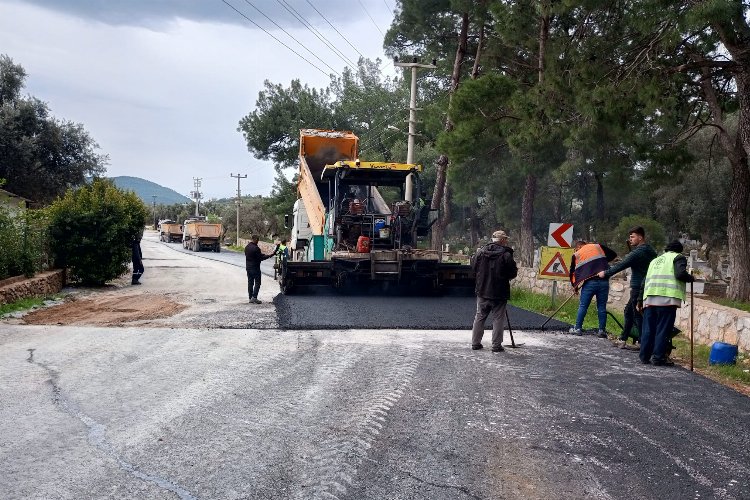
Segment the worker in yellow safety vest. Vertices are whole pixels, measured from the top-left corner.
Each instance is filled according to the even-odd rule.
[[[274,266],[274,279],[277,279],[278,274],[281,273],[281,267],[282,261],[288,258],[287,238],[283,238],[277,245],[274,251],[274,255],[276,256]]]
[[[658,366],[670,366],[674,364],[668,357],[668,352],[676,317],[676,309],[680,307],[686,296],[686,283],[694,281],[693,276],[687,271],[687,258],[681,254],[683,246],[678,240],[674,240],[665,247],[665,253],[653,260],[650,264],[644,281],[642,285],[638,306],[639,310],[643,310],[643,330],[641,334],[640,358],[642,363],[647,364],[651,363]]]

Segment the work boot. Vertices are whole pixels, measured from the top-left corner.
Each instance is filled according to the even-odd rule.
[[[472,350],[479,350],[483,349],[483,345],[481,344],[473,344],[472,346]]]
[[[251,299],[251,302],[256,304],[260,304],[263,302],[256,298],[252,298],[254,299]]]
[[[598,330],[597,336],[600,338],[607,338],[608,336],[605,330]]]
[[[492,352],[501,352],[505,351],[504,347],[501,345],[499,346],[493,346],[492,348]]]

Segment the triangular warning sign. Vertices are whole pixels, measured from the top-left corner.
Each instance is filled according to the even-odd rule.
[[[555,254],[548,264],[544,267],[540,273],[540,275],[548,276],[561,277],[568,277],[569,273],[568,268],[565,262],[563,257],[560,252],[556,252]]]

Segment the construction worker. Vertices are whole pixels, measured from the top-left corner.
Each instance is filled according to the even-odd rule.
[[[492,241],[478,250],[471,260],[472,268],[476,275],[475,292],[477,296],[477,307],[472,330],[472,350],[478,350],[484,348],[481,342],[484,332],[484,323],[491,312],[493,316],[492,329],[492,352],[504,352],[502,344],[506,315],[507,302],[510,297],[510,281],[517,276],[517,266],[513,258],[513,249],[507,246],[508,236],[503,230],[497,230],[492,235]]]
[[[281,261],[287,259],[289,255],[287,245],[286,246],[287,240],[286,238],[282,238],[277,245],[274,251],[274,254],[276,257],[274,265],[274,279],[277,279],[277,274],[281,272]]]
[[[248,285],[249,303],[258,304],[262,302],[257,298],[261,283],[261,272],[260,265],[263,260],[273,257],[274,253],[267,255],[263,254],[258,246],[259,236],[253,235],[244,250],[246,261],[246,270],[248,281]]]
[[[615,264],[607,270],[599,272],[598,277],[607,279],[626,269],[631,268],[632,272],[630,280],[630,296],[624,310],[624,323],[623,330],[617,342],[618,347],[626,348],[628,338],[633,337],[633,343],[639,337],[631,332],[634,325],[640,333],[642,329],[642,315],[636,308],[642,284],[650,263],[658,255],[652,246],[646,243],[645,232],[644,228],[640,226],[629,228],[628,244],[630,251],[621,262]]]
[[[133,269],[131,284],[134,285],[142,285],[139,281],[144,272],[144,268],[142,260],[142,251],[140,246],[141,236],[140,234],[133,237],[131,243],[131,253]]]
[[[687,271],[687,258],[681,254],[683,246],[678,240],[674,240],[665,247],[665,253],[653,260],[650,264],[644,281],[641,288],[641,292],[637,306],[639,310],[643,310],[643,328],[641,335],[640,358],[642,363],[647,364],[651,363],[658,366],[671,366],[675,364],[668,358],[669,349],[676,316],[676,309],[680,307],[686,296],[684,283],[693,282],[695,278]]]
[[[603,244],[589,243],[583,240],[578,240],[575,246],[576,250],[571,260],[570,271],[570,280],[576,294],[580,293],[580,302],[575,324],[568,332],[579,336],[583,334],[582,325],[592,298],[596,295],[599,328],[597,334],[600,338],[607,338],[606,329],[607,312],[606,307],[609,290],[609,280],[598,276],[601,271],[606,271],[608,267],[608,262],[614,259],[618,254]]]

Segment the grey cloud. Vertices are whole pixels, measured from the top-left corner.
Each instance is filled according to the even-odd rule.
[[[148,26],[152,28],[162,23],[181,18],[199,22],[201,21],[240,24],[255,27],[221,0],[37,0],[20,0],[26,3],[57,11],[114,25]],[[302,26],[297,21],[278,0],[225,0],[248,17],[262,26],[268,28],[273,27],[259,12],[252,7],[251,3],[281,26],[288,27]],[[364,12],[352,12],[361,10],[360,5],[344,0],[310,0],[312,4],[332,22],[338,24],[355,17],[365,16]],[[305,0],[285,0],[288,4],[315,26],[325,22]],[[375,8],[374,0],[362,2],[371,9]]]

